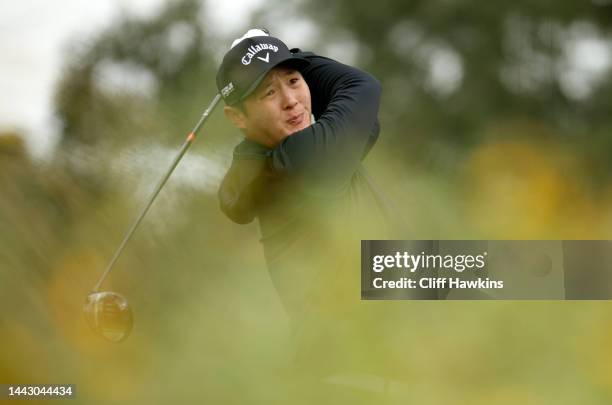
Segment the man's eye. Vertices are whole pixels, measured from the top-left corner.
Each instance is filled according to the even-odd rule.
[[[275,89],[270,89],[265,92],[264,93],[262,97],[263,98],[268,97],[273,95],[275,91],[273,90]]]
[[[297,83],[299,82],[299,78],[294,78],[290,79],[290,84],[292,84],[292,85]]]

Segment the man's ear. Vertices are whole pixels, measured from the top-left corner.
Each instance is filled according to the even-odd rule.
[[[246,116],[243,111],[235,107],[229,106],[224,106],[224,113],[227,119],[231,121],[233,125],[242,130],[246,129]]]

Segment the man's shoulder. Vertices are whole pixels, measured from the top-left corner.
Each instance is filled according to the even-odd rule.
[[[290,51],[294,56],[302,58],[307,60],[311,62],[311,68],[313,64],[315,65],[329,63],[338,63],[338,62],[330,58],[323,56],[311,51],[303,51],[298,48],[292,48]]]
[[[239,160],[263,160],[270,156],[272,150],[251,140],[245,138],[245,139],[235,146],[233,153],[234,159]]]
[[[318,56],[313,52],[309,51],[303,51],[299,48],[293,48],[289,50],[291,51],[290,52],[296,56],[303,57],[307,58],[308,57]]]

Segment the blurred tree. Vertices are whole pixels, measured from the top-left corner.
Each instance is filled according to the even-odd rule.
[[[201,21],[202,13],[201,2],[194,0],[167,2],[166,8],[151,20],[125,16],[113,26],[89,42],[79,43],[75,41],[68,55],[68,62],[56,94],[56,112],[63,124],[62,141],[64,145],[71,142],[92,145],[105,141],[120,142],[127,138],[138,139],[139,135],[157,136],[161,133],[176,134],[176,122],[188,116],[193,121],[205,98],[214,94],[213,81],[202,79],[214,77],[215,66]]]
[[[32,282],[40,282],[50,277],[49,266],[63,245],[70,241],[70,228],[90,205],[91,201],[84,189],[80,188],[61,166],[51,163],[42,165],[32,161],[26,152],[23,137],[15,133],[0,133],[0,189],[2,193],[0,200],[0,255],[4,255],[0,269],[16,275],[21,271],[23,276],[32,277]]]
[[[218,41],[204,28],[202,2],[197,0],[168,1],[155,17],[124,16],[106,30],[87,40],[74,39],[67,52],[64,72],[58,84],[55,96],[55,111],[62,125],[60,142],[57,150],[56,163],[64,166],[81,188],[89,190],[90,195],[101,197],[119,189],[109,173],[119,154],[131,148],[151,147],[153,138],[161,143],[168,141],[178,148],[178,143],[200,116],[203,108],[216,92],[214,81],[217,63],[213,55]],[[223,140],[224,132],[212,130],[218,122],[216,117],[206,125],[213,137],[208,136],[208,149],[216,136]]]

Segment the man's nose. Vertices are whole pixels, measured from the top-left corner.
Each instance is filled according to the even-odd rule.
[[[289,109],[294,107],[297,105],[298,101],[295,94],[293,90],[288,88],[284,88],[281,90],[282,94],[283,108],[285,109]]]

